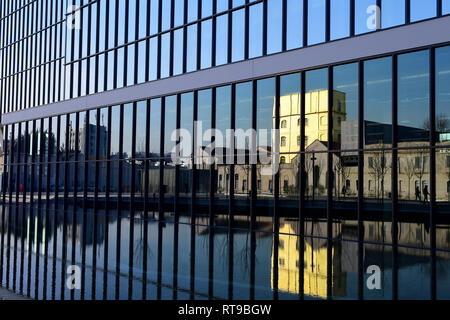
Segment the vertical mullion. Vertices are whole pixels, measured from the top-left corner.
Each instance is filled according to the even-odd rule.
[[[227,15],[228,21],[227,43],[227,52],[228,50],[227,57],[227,62],[230,63],[232,62],[232,49],[233,40],[232,42],[233,36],[233,14],[232,10],[233,6],[233,0],[228,0],[228,11]]]
[[[215,223],[215,212],[214,207],[215,203],[214,198],[215,200],[216,179],[215,160],[210,166],[210,178],[209,201],[209,222],[210,230],[213,230]],[[214,130],[216,129],[216,109],[217,103],[216,99],[217,89],[216,87],[212,88],[211,97],[211,129]],[[217,140],[215,136],[212,136],[211,144],[215,144]],[[210,155],[212,159],[215,159],[215,150],[213,149]]]
[[[267,48],[268,34],[267,30],[268,16],[267,0],[264,0],[263,3],[263,15],[262,20],[263,18],[263,24],[262,29],[263,27],[262,34],[262,54],[263,56],[267,55]],[[303,0],[306,1],[308,0]]]
[[[86,290],[86,286],[85,282],[86,278],[86,251],[87,227],[88,211],[87,213],[88,205],[88,190],[89,168],[89,152],[90,130],[90,112],[86,111],[84,119],[85,123],[84,124],[83,134],[84,142],[84,157],[83,161],[84,163],[83,196],[83,202],[82,225],[82,250],[81,273],[81,300],[85,299]]]
[[[437,13],[437,17],[441,17],[443,13],[442,4],[442,0],[436,0]]]
[[[301,72],[300,77],[300,119],[301,123],[300,128],[300,135],[301,139],[300,146],[299,178],[298,184],[300,193],[299,202],[299,210],[298,214],[299,222],[299,243],[300,241],[299,250],[299,298],[303,300],[304,298],[304,272],[305,264],[304,260],[305,242],[304,221],[305,223],[305,191],[306,189],[305,184],[306,180],[305,163],[305,147],[306,149],[305,140],[305,125],[306,121],[305,94],[306,87],[305,86],[305,72]]]
[[[29,146],[30,142],[28,136],[29,129],[28,128],[28,122],[24,122],[24,137],[23,135],[24,142],[23,165],[24,168],[23,181],[22,208],[22,227],[23,233],[26,229],[27,204],[27,191],[26,193],[27,188],[28,168],[28,156]],[[25,249],[26,235],[22,234],[21,249],[21,257],[20,268],[21,272],[20,277],[20,294],[24,295],[24,273],[25,261],[24,263],[25,255]],[[1,272],[0,277],[1,279]]]
[[[19,219],[18,221],[19,212],[19,208],[18,204],[20,200],[19,188],[20,178],[20,159],[21,139],[20,135],[21,131],[21,123],[17,123],[17,140],[16,144],[17,148],[16,163],[17,163],[16,168],[15,197],[15,207],[14,226],[17,230]],[[14,246],[13,269],[13,291],[16,291],[17,275],[17,257],[18,251],[17,253],[18,236],[17,232],[14,232]]]
[[[135,7],[135,34],[134,55],[134,75],[133,84],[137,84],[138,82],[139,64],[138,66],[139,58],[139,42],[137,41],[139,38],[139,24],[141,23],[140,19],[140,15],[139,11],[140,7],[140,1],[146,1],[144,0],[136,0]]]
[[[392,57],[392,110],[392,172],[392,198],[392,231],[393,259],[392,284],[392,296],[393,300],[398,300],[398,215],[397,217],[398,209],[397,201],[398,179],[398,165],[397,161],[398,155],[398,143],[397,145],[398,137],[398,55],[394,54]]]
[[[363,301],[364,295],[364,247],[363,243],[364,237],[363,206],[364,192],[364,150],[363,152],[364,144],[364,94],[365,96],[364,87],[364,62],[359,60],[358,75],[358,141],[358,204],[357,208],[358,224],[358,299]]]
[[[39,285],[40,263],[40,256],[42,236],[42,207],[42,187],[43,169],[44,155],[43,150],[45,150],[45,143],[43,137],[44,118],[39,120],[40,124],[39,141],[39,164],[38,187],[38,191],[37,226],[36,255],[35,283],[35,299],[39,299]]]
[[[110,212],[110,196],[111,174],[111,140],[112,136],[111,132],[112,122],[112,108],[111,105],[108,109],[107,143],[106,160],[106,175],[105,198],[105,239],[103,269],[104,269],[103,276],[103,300],[107,300],[108,273],[109,263],[109,234]]]
[[[143,242],[143,263],[142,268],[143,272],[142,291],[142,299],[146,301],[147,295],[147,269],[148,263],[147,259],[148,241],[148,219],[149,207],[148,203],[149,185],[149,160],[150,152],[149,148],[150,142],[150,107],[150,100],[146,100],[146,133],[145,148],[144,181],[144,219]]]
[[[250,231],[254,232],[256,228],[256,218],[257,186],[257,162],[251,162],[251,188],[250,211]],[[258,81],[253,79],[252,84],[252,128],[254,133],[252,137],[252,147],[253,147],[250,151],[251,153],[256,152],[256,155],[250,155],[250,159],[254,159],[258,160],[258,153],[256,145],[257,143],[257,137],[256,132],[258,124],[257,123],[257,109],[258,87]]]
[[[49,187],[50,183],[51,165],[51,155],[52,157],[51,151],[52,147],[51,146],[51,140],[53,128],[52,127],[52,118],[48,118],[47,139],[47,160],[45,164],[47,168],[46,177],[46,195],[45,222],[44,227],[46,231],[50,229],[49,223],[50,213],[50,191]],[[43,299],[47,301],[47,290],[48,268],[48,247],[49,241],[47,241],[47,232],[45,232],[43,241],[44,245],[44,264],[43,269],[44,267],[43,284]]]
[[[137,108],[137,102],[134,102],[132,108],[133,108],[132,121],[132,138],[131,136],[132,141],[131,145],[132,149],[131,151],[132,155],[131,166],[131,179],[130,202],[129,237],[129,267],[128,290],[128,299],[132,301],[133,291],[133,269],[134,247],[134,234],[135,212],[135,196],[136,174],[136,130]],[[128,140],[131,137],[127,137]]]
[[[120,268],[121,256],[121,244],[122,238],[121,234],[122,224],[122,189],[121,187],[123,183],[123,150],[124,116],[124,107],[123,103],[120,107],[119,134],[119,147],[118,170],[118,178],[117,201],[117,217],[116,240],[116,259],[115,282],[115,298],[117,301],[120,297],[120,276],[121,272]]]
[[[74,79],[74,65],[72,61],[73,61],[74,57],[75,33],[75,28],[73,28],[67,32],[71,32],[71,36],[70,41],[71,39],[70,52],[70,72],[69,91],[69,98],[72,99],[74,95],[73,89]],[[72,6],[76,5],[75,4],[75,0],[72,0]],[[34,107],[34,104],[30,105]],[[67,62],[67,59],[64,60]],[[32,18],[33,20],[33,16],[32,14]],[[109,2],[110,1],[106,2],[109,3]]]
[[[114,27],[115,25],[114,36],[114,48],[115,48],[112,52],[114,55],[113,62],[114,60],[113,71],[113,78],[114,76],[113,83],[113,89],[117,89],[118,79],[118,51],[116,48],[118,47],[118,43],[119,15],[119,0],[115,0],[115,9],[114,7],[115,13],[115,22]]]
[[[405,24],[407,24],[411,23],[411,0],[405,0]]]
[[[245,24],[244,47],[244,60],[248,60],[249,58],[249,31],[250,27],[249,14],[250,9],[249,6],[249,0],[246,0],[245,3]],[[283,37],[286,38],[286,37],[287,36]]]
[[[382,0],[376,0],[376,4],[378,12],[377,21],[377,25],[376,30],[377,30],[381,29],[382,25],[382,18],[383,20],[382,11]]]
[[[437,300],[437,296],[436,253],[436,148],[436,105],[436,63],[435,59],[436,55],[436,49],[431,47],[430,52],[429,64],[430,80],[430,135],[430,147],[431,145],[430,154],[430,237],[431,259],[431,264],[430,281],[431,285],[430,289],[431,293],[430,295],[432,300]]]
[[[286,51],[287,47],[287,0],[282,0],[282,43],[282,51]]]
[[[149,71],[150,51],[150,39],[145,39],[146,44],[145,55],[146,56],[145,61],[145,82],[149,81]],[[147,2],[146,23],[146,36],[150,36],[151,23],[150,25],[151,9],[151,0],[146,0]]]
[[[120,66],[123,70],[123,87],[127,87],[128,78],[128,74],[127,70],[128,64],[128,56],[129,28],[129,1],[125,1],[125,16],[124,37],[124,65]]]
[[[107,51],[109,46],[109,25],[110,5],[110,1],[106,1],[105,6],[105,32],[104,37],[105,35],[104,44],[105,51],[104,56],[104,68],[103,73],[104,71],[103,86],[103,91],[107,91],[108,85],[108,66],[109,58],[108,58],[110,54],[114,53],[110,51]],[[148,56],[146,60],[147,62],[148,58]]]
[[[349,30],[349,36],[351,37],[355,35],[355,0],[350,0],[349,8],[350,12],[349,17],[350,15]]]
[[[194,225],[196,224],[196,199],[197,177],[197,173],[198,173],[196,165],[195,166],[196,160],[196,156],[195,158],[197,143],[197,135],[196,128],[195,124],[198,118],[198,91],[194,91],[193,96],[193,122],[194,120],[193,126],[194,130],[193,131],[192,143],[191,156],[192,165],[191,184],[191,224]]]
[[[71,243],[72,241],[71,252],[71,261],[72,265],[76,265],[76,248],[77,226],[77,218],[78,196],[78,176],[79,172],[78,168],[79,162],[78,164],[79,158],[79,139],[74,139],[74,158],[73,163],[74,169],[74,173],[73,180],[74,178],[73,198],[73,202],[72,219],[71,223],[73,228]],[[79,137],[79,118],[80,114],[76,112],[75,127],[75,137]],[[74,289],[70,291],[71,300],[74,300],[75,296],[73,295],[75,294]],[[73,132],[73,127],[69,129]]]
[[[202,31],[202,24],[201,20],[202,14],[202,0],[197,0],[197,18],[199,21],[197,24],[197,53],[196,66],[195,70],[200,70],[201,68],[201,53],[202,45],[201,47]]]
[[[216,65],[216,46],[217,32],[216,27],[217,29],[217,16],[216,18],[217,10],[217,2],[213,0],[212,9],[212,15],[213,13],[212,22],[212,28],[211,55],[211,67],[215,67]]]
[[[173,298],[175,301],[178,297],[178,293],[177,289],[178,285],[178,262],[179,240],[179,216],[180,212],[179,205],[179,191],[180,187],[178,178],[175,178],[175,189],[174,210],[174,233],[173,262]],[[176,129],[179,130],[181,125],[181,94],[179,93],[176,97]],[[180,165],[176,163],[175,168],[175,177],[180,177]],[[180,137],[177,137],[177,148],[179,147]],[[179,150],[176,151],[179,152]]]
[[[100,46],[100,39],[101,17],[101,12],[100,1],[97,2],[96,19],[96,31],[95,36],[96,40],[95,47],[95,67],[94,71],[95,75],[94,82],[95,80],[94,87],[94,93],[97,93],[99,90],[99,60],[100,54],[99,56]],[[105,65],[106,63],[106,58],[104,61]],[[106,45],[105,48],[106,50]]]
[[[93,242],[94,244],[92,248],[92,267],[91,296],[92,300],[96,300],[96,289],[97,267],[97,248],[96,244],[98,240],[98,234],[97,230],[98,226],[99,208],[99,186],[100,154],[100,147],[101,139],[100,124],[101,110],[97,108],[96,113],[96,127],[95,138],[96,136],[95,145],[95,162],[94,185],[94,204],[93,217],[94,218],[93,225]],[[106,273],[106,270],[102,271]]]
[[[162,56],[161,58],[162,52],[161,48],[162,40],[162,33],[161,35],[162,29],[162,1],[164,0],[158,0],[158,31],[157,40],[158,44],[157,61],[157,74],[156,78],[159,79],[161,78],[161,66]]]
[[[59,208],[58,204],[59,202],[59,187],[60,183],[59,181],[60,175],[59,171],[60,165],[60,151],[59,147],[61,144],[61,116],[57,116],[57,127],[55,128],[56,132],[56,143],[54,149],[57,153],[54,155],[55,163],[55,193],[54,200],[53,221],[53,225],[57,226],[58,222],[58,218]],[[52,294],[51,299],[54,300],[56,299],[56,281],[57,259],[58,230],[54,226],[53,235],[53,249],[52,256],[53,254],[52,269]]]
[[[174,72],[174,34],[175,14],[175,8],[174,10],[175,4],[175,0],[171,0],[171,4],[170,9],[171,7],[170,18],[170,48],[169,67],[169,77],[172,77]]]
[[[303,47],[306,47],[308,44],[308,0],[303,0]]]
[[[208,260],[208,296],[212,298],[214,290],[214,243],[215,213],[214,208],[215,202],[216,178],[215,161],[210,166],[210,178],[209,201],[209,237]],[[211,129],[214,130],[216,129],[216,104],[217,106],[216,96],[217,88],[213,87],[211,94]],[[215,144],[216,140],[216,136],[212,136],[211,144]],[[213,149],[210,156],[215,160],[215,150]],[[215,0],[213,3],[215,4]]]
[[[159,214],[158,220],[164,220],[164,185],[163,187],[164,179],[164,168],[165,164],[164,153],[164,142],[165,120],[166,116],[165,111],[165,106],[166,98],[162,96],[161,101],[161,120],[160,143],[160,159],[159,182],[159,204],[158,208]]]
[[[66,120],[65,133],[65,149],[66,147],[64,158],[64,192],[63,215],[63,220],[62,243],[62,258],[61,275],[61,279],[64,279],[66,274],[67,254],[67,241],[68,243],[67,234],[68,214],[69,198],[69,194],[68,190],[69,186],[68,184],[70,167],[69,166],[69,154],[70,146],[69,148],[70,140],[70,115],[65,115]],[[64,300],[65,296],[65,286],[64,281],[61,281],[61,300]]]
[[[331,27],[331,0],[326,0],[325,7],[325,42],[329,42],[330,41]]]
[[[333,182],[335,178],[333,176],[333,157],[332,150],[334,150],[333,143],[333,104],[334,106],[333,95],[334,91],[333,67],[329,65],[328,70],[328,139],[327,162],[327,173],[326,177],[327,181],[327,298],[332,300],[333,294],[332,279],[333,267],[332,261],[333,255],[332,251],[333,249],[333,213],[332,215],[333,207]]]
[[[30,203],[29,207],[30,207],[29,211],[30,219],[30,230],[34,229],[34,199],[35,165],[35,156],[36,152],[35,151],[36,145],[35,141],[36,137],[35,132],[35,121],[31,121],[31,128],[29,127],[30,132],[31,130],[30,142],[32,146],[31,153],[31,164],[30,168],[31,172],[30,183]],[[28,263],[27,284],[27,288],[26,292],[28,297],[31,297],[31,290],[32,256],[33,256],[32,252],[33,240],[30,233],[28,241]],[[5,159],[6,161],[6,154]],[[33,20],[33,14],[32,17]]]
[[[234,131],[236,128],[236,121],[235,117],[236,113],[235,109],[236,105],[236,85],[235,83],[231,85],[231,129],[233,133],[231,133],[230,142],[231,142],[229,154],[230,152],[232,155],[232,164],[230,164],[230,175],[229,182],[230,180],[229,191],[229,208],[228,226],[230,230],[234,227],[234,196],[235,186],[234,188],[235,180],[235,165],[234,165],[236,157],[235,142],[235,138]]]

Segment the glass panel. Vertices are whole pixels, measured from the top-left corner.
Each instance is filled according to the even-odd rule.
[[[436,91],[437,89],[436,98],[436,134],[438,135],[437,140],[438,144],[449,144],[450,140],[450,88],[448,84],[450,83],[450,47],[436,48]]]
[[[429,98],[430,94],[429,85],[429,51],[422,51],[398,56],[398,139],[401,147],[408,147],[420,145],[429,144],[430,135],[429,106]]]
[[[197,125],[196,129],[197,145],[195,149],[195,157],[197,169],[197,194],[196,213],[206,217],[209,213],[209,197],[210,187],[210,171],[211,159],[209,158],[211,154],[211,132],[208,131],[212,128],[212,93],[211,89],[198,91]],[[203,224],[208,224],[210,220],[206,218],[196,222]]]
[[[326,41],[325,40],[325,0],[309,0],[308,5],[308,45],[312,45]]]
[[[330,9],[331,14],[330,19],[331,19],[330,23],[331,27],[330,34],[330,39],[333,40],[343,38],[349,36],[350,26],[350,0],[331,0],[331,11]]]
[[[326,216],[327,178],[328,156],[327,158],[328,128],[328,73],[327,69],[320,69],[306,72],[305,78],[306,82],[305,86],[306,90],[305,95],[305,124],[306,156],[305,160],[306,182],[306,208],[309,208],[317,218]],[[326,236],[326,223],[319,221],[311,223],[307,234],[319,236]]]
[[[382,28],[387,28],[396,26],[401,25],[405,23],[405,1],[391,0],[382,0],[382,10],[381,14],[382,24]]]
[[[436,1],[422,0],[411,0],[411,22],[413,22],[425,19],[431,18],[436,16]]]
[[[236,102],[235,144],[235,148],[237,156],[237,160],[235,164],[234,185],[235,203],[236,215],[240,215],[243,212],[249,212],[249,200],[251,189],[250,183],[251,179],[251,166],[249,163],[249,157],[253,143],[251,134],[252,124],[252,82],[247,82],[236,85]],[[240,223],[243,222],[240,218]]]
[[[249,25],[249,58],[257,57],[262,55],[262,15],[263,7],[261,2],[260,4],[254,5],[250,7],[249,20],[250,24]]]
[[[232,62],[243,60],[244,59],[245,39],[245,10],[241,9],[232,13],[233,28],[232,37]]]
[[[267,53],[269,54],[281,51],[282,37],[282,8],[283,2],[278,0],[268,0],[267,3],[267,49]]]
[[[375,241],[383,243],[391,243],[392,239],[390,225],[385,222],[392,222],[392,191],[391,173],[392,163],[392,153],[383,149],[381,150],[367,150],[364,154],[364,207],[366,211],[371,213],[376,219],[374,223],[369,216],[363,218],[373,224],[378,228],[382,228],[378,239],[371,239],[371,232],[365,233],[365,241]]]
[[[399,212],[407,216],[415,215],[416,219],[414,219],[416,223],[403,223],[401,231],[399,235],[399,244],[406,245],[413,245],[416,247],[425,247],[429,248],[429,229],[424,225],[428,223],[428,217],[430,210],[429,202],[430,200],[430,153],[429,149],[423,148],[424,149],[404,150],[399,150],[398,157],[398,184]]]
[[[365,127],[364,147],[384,147],[392,143],[392,60],[390,57],[367,61],[364,64],[364,115],[365,119],[364,124]]]
[[[226,86],[217,88],[216,95],[216,167],[217,187],[215,197],[215,209],[216,215],[221,216],[220,222],[216,221],[216,224],[223,224],[223,215],[228,213],[228,202],[230,183],[230,168],[227,164],[226,155],[231,145],[228,135],[231,128],[231,86]]]
[[[180,172],[178,179],[180,194],[181,212],[188,214],[191,212],[192,200],[192,173],[193,165],[192,160],[193,150],[192,141],[194,133],[194,116],[193,93],[186,93],[181,96],[180,128],[187,134],[181,136],[182,140],[189,139],[186,144],[186,146],[182,150],[182,154]],[[176,114],[172,116],[176,119]]]
[[[288,50],[301,47],[303,43],[303,2],[295,0],[288,0],[287,3],[287,36],[286,34],[287,40],[287,48]]]
[[[280,148],[280,192],[283,206],[282,217],[293,217],[298,216],[298,209],[299,186],[299,160],[301,136],[300,107],[300,86],[301,82],[299,73],[288,75],[280,77],[280,133],[281,139],[285,138],[286,141],[282,140]],[[266,109],[262,110],[267,112],[265,123],[271,129],[272,124],[268,121],[269,111],[272,111],[267,102]]]
[[[379,17],[376,5],[376,0],[359,0],[355,2],[355,34],[361,34],[374,31],[379,28],[379,21],[380,17]]]
[[[275,78],[268,78],[270,79],[258,80],[257,87],[257,132],[258,136],[257,151],[259,156],[256,176],[257,184],[257,196],[258,202],[261,202],[257,211],[257,215],[267,216],[271,217],[273,214],[273,204],[272,200],[274,195],[274,176],[276,168],[274,164],[275,159],[273,155],[274,149],[274,144],[278,143],[273,135],[273,131],[275,128],[275,103]],[[261,225],[256,228],[263,229],[263,219],[261,220]],[[269,219],[264,221],[271,222]]]
[[[172,162],[171,155],[174,149],[177,141],[173,138],[177,128],[177,96],[171,96],[165,98],[165,111],[164,118],[165,116],[164,135],[164,170],[163,187],[165,200],[172,204],[174,203],[175,189],[175,163]],[[167,212],[171,214],[172,210]]]
[[[153,160],[150,162],[149,179],[149,200],[151,207],[153,211],[157,211],[158,206],[158,202],[160,179],[160,171],[161,139],[161,124],[162,120],[161,115],[162,115],[161,108],[161,99],[151,99],[150,114],[150,153],[149,157]]]

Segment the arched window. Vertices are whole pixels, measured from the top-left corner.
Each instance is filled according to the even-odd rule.
[[[285,120],[284,119],[281,123],[281,128],[283,128],[283,129],[287,128],[287,121]]]
[[[281,137],[281,146],[284,147],[287,145],[287,138],[285,137]]]
[[[282,156],[280,159],[280,164],[285,164],[286,162],[286,157]]]

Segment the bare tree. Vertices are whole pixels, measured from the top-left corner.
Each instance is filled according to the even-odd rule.
[[[342,184],[344,187],[346,182],[350,176],[351,171],[350,167],[346,166],[343,161],[341,156],[340,155],[335,163],[335,171],[339,174],[337,175],[341,178],[340,181],[342,181]],[[338,187],[337,193],[339,194],[341,193],[340,186],[339,184]],[[340,180],[338,179],[337,179],[338,181]]]
[[[406,162],[406,165],[403,167],[401,168],[404,168],[405,175],[407,176],[408,180],[408,200],[411,200],[411,181],[413,177],[415,174],[415,168],[414,170],[415,165],[414,160],[411,158],[407,158],[405,162]]]
[[[380,147],[381,151],[375,151],[372,153],[373,157],[371,156],[372,162],[369,166],[369,173],[373,178],[375,182],[376,194],[377,199],[384,199],[384,181],[386,176],[390,169],[389,165],[387,164],[386,155],[386,151]]]

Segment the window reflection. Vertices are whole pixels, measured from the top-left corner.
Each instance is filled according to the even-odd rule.
[[[422,51],[398,56],[398,137],[401,147],[407,147],[428,144],[430,139],[429,102],[429,51]]]
[[[373,146],[384,147],[392,143],[392,58],[380,58],[382,59],[371,60],[364,63],[364,141],[364,146]]]

